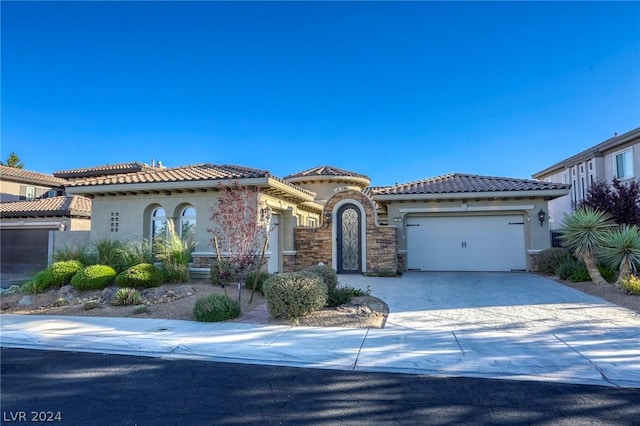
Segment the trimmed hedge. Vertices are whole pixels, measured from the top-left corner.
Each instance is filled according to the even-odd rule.
[[[538,265],[538,272],[549,275],[554,275],[559,265],[569,260],[573,260],[573,257],[569,251],[563,248],[554,247],[552,248],[546,249],[540,252],[537,259]]]
[[[256,286],[256,290],[262,294],[264,294],[263,289],[263,285],[265,281],[271,277],[271,274],[264,272],[259,273],[258,281]],[[248,273],[245,278],[245,287],[250,290],[254,289],[253,288],[254,282],[258,273],[257,271],[253,271]]]
[[[338,279],[337,272],[332,268],[326,265],[316,265],[305,268],[303,271],[307,271],[318,275],[322,278],[327,287],[329,293],[333,292],[336,288],[338,283]]]
[[[292,272],[273,275],[263,284],[263,288],[268,310],[271,316],[275,318],[297,319],[314,311],[322,308],[326,304],[328,296],[327,286],[321,277],[315,273],[307,272]]]
[[[78,290],[95,290],[104,288],[114,280],[116,276],[116,271],[111,267],[107,265],[91,265],[81,270],[72,277],[71,284]]]
[[[162,271],[154,265],[147,263],[141,263],[127,269],[116,276],[115,281],[116,285],[120,287],[145,288],[154,287],[158,287],[163,281],[164,276]]]
[[[194,307],[193,314],[195,320],[203,322],[220,322],[239,317],[241,314],[241,308],[239,303],[226,295],[215,294],[201,299],[197,301]]]

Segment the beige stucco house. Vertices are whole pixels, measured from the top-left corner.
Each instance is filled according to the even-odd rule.
[[[640,179],[640,127],[623,134],[615,136],[559,162],[533,175],[534,178],[545,182],[571,184],[572,188],[569,194],[557,198],[549,202],[550,225],[552,229],[560,227],[565,213],[570,214],[578,203],[584,199],[587,192],[593,182],[600,181],[611,183],[614,178],[624,181]]]
[[[399,270],[493,270],[497,271],[528,270],[535,268],[535,254],[550,246],[547,218],[548,201],[569,194],[570,185],[527,180],[459,174],[452,174],[405,184],[385,187],[371,187],[368,176],[329,166],[320,166],[281,178],[271,175],[268,171],[239,166],[203,164],[169,168],[139,162],[59,172],[54,174],[70,181],[66,188],[67,193],[92,199],[91,241],[106,237],[119,239],[150,238],[168,221],[172,221],[179,232],[193,232],[197,243],[193,266],[194,271],[205,271],[216,254],[210,242],[210,210],[215,205],[219,188],[237,182],[260,189],[260,205],[269,209],[272,225],[267,256],[269,272],[291,271],[321,262],[332,266],[340,273],[394,273]]]

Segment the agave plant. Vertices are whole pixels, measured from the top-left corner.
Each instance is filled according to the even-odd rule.
[[[616,284],[620,286],[624,280],[628,278],[632,272],[636,272],[637,268],[640,263],[640,231],[637,226],[624,224],[619,227],[606,233],[604,244],[600,254],[600,259],[607,265],[620,271]]]
[[[565,247],[572,251],[576,257],[583,260],[593,282],[598,285],[606,284],[606,280],[602,276],[597,267],[597,257],[601,249],[605,244],[606,235],[615,225],[611,220],[611,216],[607,213],[596,210],[588,206],[577,209],[572,215],[565,215],[563,223],[564,227],[561,232],[561,240]]]

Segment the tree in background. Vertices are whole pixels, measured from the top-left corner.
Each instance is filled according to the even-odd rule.
[[[236,181],[231,187],[221,187],[216,205],[211,208],[211,218],[212,226],[208,231],[213,235],[212,244],[237,272],[239,276],[238,287],[238,301],[241,302],[241,291],[245,273],[257,268],[260,258],[260,253],[268,236],[268,228],[270,217],[268,208],[261,203],[259,189],[242,185]]]
[[[614,179],[610,185],[605,182],[599,181],[593,183],[587,192],[584,200],[578,204],[577,208],[582,208],[587,206],[593,209],[608,213],[616,223],[620,225],[624,224],[640,226],[640,181],[634,180],[624,182]]]
[[[24,163],[22,163],[19,157],[15,152],[11,152],[6,161],[7,162],[4,162],[0,161],[0,165],[2,165],[14,168],[23,169],[24,167]]]

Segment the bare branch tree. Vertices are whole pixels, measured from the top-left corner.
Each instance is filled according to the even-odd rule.
[[[212,245],[215,238],[223,256],[239,274],[238,290],[238,299],[240,303],[242,284],[245,273],[257,267],[259,262],[261,249],[268,235],[270,215],[267,206],[261,202],[259,189],[242,185],[238,182],[229,187],[220,187],[220,191],[216,205],[211,210],[211,218],[212,226],[208,230],[212,235]]]

